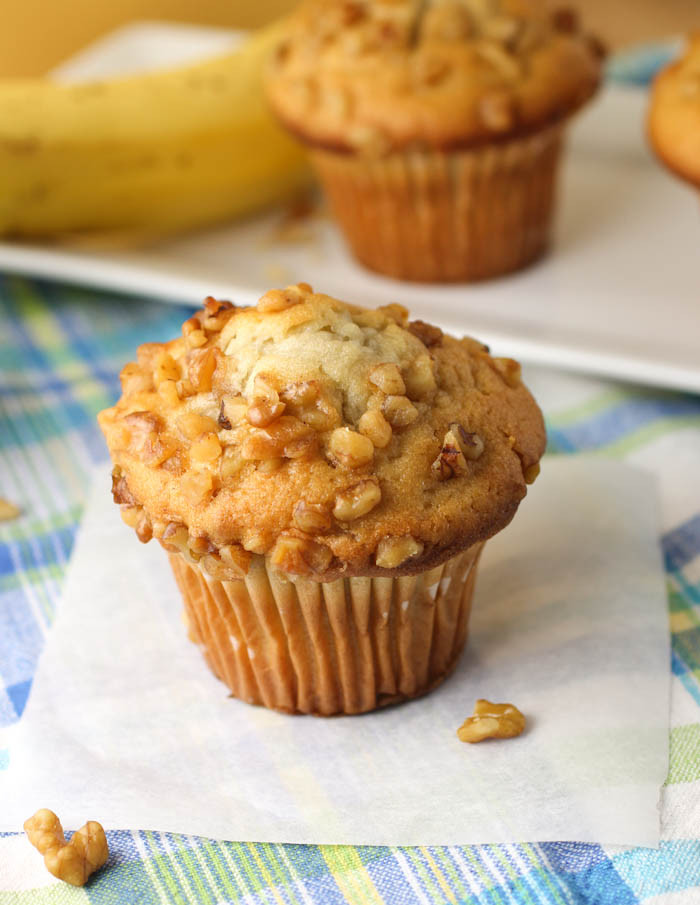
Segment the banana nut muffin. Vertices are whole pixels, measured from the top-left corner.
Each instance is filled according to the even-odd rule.
[[[144,542],[155,536],[168,552],[186,604],[191,636],[203,646],[212,670],[242,699],[293,712],[354,713],[425,692],[449,673],[464,643],[476,562],[484,541],[508,524],[538,471],[546,437],[540,411],[520,379],[517,362],[493,357],[474,339],[456,340],[424,322],[408,320],[408,312],[398,304],[370,311],[318,294],[304,283],[266,293],[254,308],[241,308],[209,298],[175,341],[140,346],[137,361],[122,369],[122,399],[98,416],[114,462],[113,492],[125,520]]]
[[[651,144],[657,155],[671,171],[696,187],[700,189],[700,31],[690,37],[684,55],[666,68],[658,75],[653,85],[648,120],[648,131]]]
[[[300,7],[271,64],[266,86],[272,108],[283,124],[307,145],[334,211],[356,256],[371,268],[403,278],[423,280],[467,280],[488,277],[521,267],[540,254],[547,243],[556,169],[564,124],[594,94],[601,76],[601,45],[581,31],[573,10],[551,9],[541,0],[356,0],[307,0]]]

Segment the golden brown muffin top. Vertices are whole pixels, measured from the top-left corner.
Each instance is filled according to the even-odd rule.
[[[289,35],[278,48],[268,75],[268,94],[273,109],[290,130],[312,144],[376,155],[414,146],[440,149],[477,145],[532,132],[567,117],[593,94],[601,77],[601,45],[581,32],[574,11],[561,9],[550,12],[543,0],[356,0],[306,0],[292,19]]]
[[[114,463],[113,497],[143,542],[155,535],[166,548],[198,561],[216,578],[235,579],[245,572],[253,555],[265,555],[278,571],[326,580],[343,575],[409,574],[429,568],[501,529],[510,521],[538,468],[546,440],[541,413],[520,379],[519,365],[510,359],[493,358],[479,341],[447,337],[437,328],[408,318],[408,312],[398,304],[372,311],[346,304],[301,285],[266,292],[255,307],[241,308],[209,298],[174,341],[141,345],[136,363],[127,364],[121,374],[123,395],[116,405],[98,416]]]
[[[700,31],[690,37],[683,57],[663,70],[657,77],[653,85],[648,125],[650,139],[655,151],[667,166],[681,177],[700,187]]]

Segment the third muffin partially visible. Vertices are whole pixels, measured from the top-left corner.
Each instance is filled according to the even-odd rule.
[[[279,46],[268,77],[268,93],[273,109],[284,124],[307,145],[334,212],[356,257],[370,268],[403,279],[426,281],[464,281],[488,278],[521,268],[541,255],[548,245],[557,169],[564,128],[571,115],[594,94],[601,76],[600,44],[583,33],[572,10],[552,11],[539,0],[436,0],[432,2],[307,0],[294,16],[288,38]]]

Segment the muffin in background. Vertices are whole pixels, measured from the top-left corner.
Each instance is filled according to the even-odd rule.
[[[540,0],[434,0],[430,2],[363,0],[305,0],[293,18],[289,33],[272,59],[266,83],[270,104],[282,123],[306,145],[336,217],[355,256],[369,268],[402,279],[433,282],[481,280],[519,269],[538,258],[549,244],[557,172],[565,128],[572,115],[595,93],[601,74],[601,45],[581,31],[573,10],[552,10]]]
[[[508,524],[538,471],[546,439],[540,411],[523,384],[516,361],[491,357],[484,345],[472,339],[457,340],[422,322],[408,320],[408,312],[397,304],[373,311],[345,304],[301,284],[263,294],[256,307],[241,308],[209,298],[174,341],[140,346],[137,360],[122,369],[122,399],[98,416],[114,462],[113,493],[125,519],[143,543],[155,536],[167,551],[184,599],[191,638],[200,645],[211,668],[240,699],[284,711],[321,714],[358,713],[428,692],[452,670],[465,642],[477,561],[485,541]]]
[[[650,144],[662,163],[676,175],[700,190],[700,31],[689,37],[683,56],[662,70],[656,78],[652,88],[648,119],[648,133]]]

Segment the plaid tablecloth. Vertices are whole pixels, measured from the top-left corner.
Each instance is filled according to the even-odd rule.
[[[662,492],[663,546],[668,574],[670,624],[673,636],[671,766],[663,797],[663,842],[660,849],[610,850],[597,845],[569,843],[407,848],[279,845],[230,843],[147,831],[109,833],[111,861],[83,890],[54,882],[47,873],[40,889],[26,874],[29,845],[21,834],[0,837],[0,903],[220,903],[229,902],[325,905],[344,902],[401,905],[532,903],[686,905],[700,901],[700,398],[531,369],[526,377],[547,413],[550,455],[587,451],[628,460],[657,474]],[[107,457],[94,415],[118,396],[118,370],[143,340],[163,340],[175,334],[186,314],[181,308],[100,294],[80,289],[7,277],[0,279],[0,494],[22,506],[23,516],[0,526],[0,770],[7,766],[13,725],[21,718],[41,650],[50,629],[86,492],[90,468]]]

